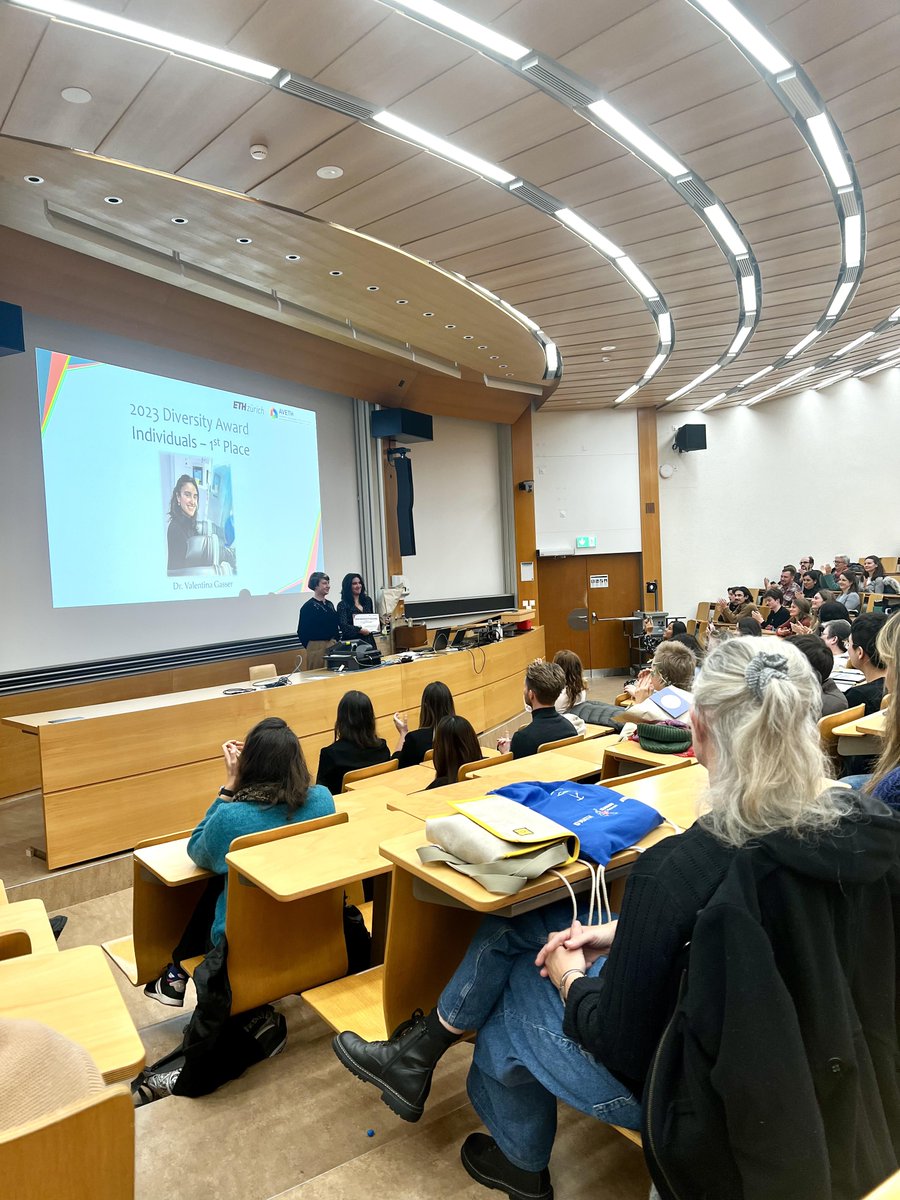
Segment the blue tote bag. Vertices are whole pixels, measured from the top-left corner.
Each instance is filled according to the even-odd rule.
[[[528,782],[512,784],[496,789],[493,794],[502,795],[550,818],[579,836],[581,847],[581,857],[605,866],[613,855],[633,845],[664,821],[657,810],[637,800],[623,797],[618,793],[601,785],[584,785],[563,781],[554,783]]]

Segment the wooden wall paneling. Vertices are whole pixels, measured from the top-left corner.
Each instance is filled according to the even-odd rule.
[[[207,810],[223,781],[221,756],[211,759],[107,782],[45,793],[43,800],[48,868],[52,869],[117,852],[141,842],[197,824]]]
[[[524,670],[516,675],[486,685],[484,691],[484,729],[491,729],[508,721],[524,711]]]
[[[498,682],[511,676],[521,681],[524,677],[524,670],[528,663],[545,655],[545,630],[539,627],[528,632],[481,649],[476,648],[473,652],[476,659],[476,670],[482,683]],[[484,661],[482,668],[479,658],[484,653]]]
[[[483,692],[479,690],[467,692],[455,697],[455,709],[457,714],[469,721],[475,731],[479,734],[488,727],[485,716],[485,702]]]
[[[661,553],[658,441],[656,412],[651,409],[641,409],[637,413],[639,485],[643,579],[640,584],[643,598],[639,603],[643,608],[663,610],[662,557]],[[643,592],[646,582],[657,580],[658,588],[655,600]]]
[[[454,696],[466,692],[479,685],[478,672],[476,666],[477,650],[474,656],[466,652],[447,655],[428,656],[415,662],[405,665],[402,675],[402,687],[403,707],[412,718],[420,706],[422,693],[427,684],[436,681],[444,682]]]
[[[536,531],[534,493],[519,491],[518,483],[534,478],[532,431],[532,413],[529,406],[511,426],[511,451],[515,548],[515,560],[516,584],[519,607],[523,607],[526,600],[534,603],[534,621],[536,625],[540,620],[537,569]],[[528,562],[533,564],[534,578],[529,582],[522,582],[520,563]]]

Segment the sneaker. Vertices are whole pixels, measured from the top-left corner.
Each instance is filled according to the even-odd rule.
[[[409,1020],[401,1024],[387,1041],[367,1041],[353,1032],[345,1031],[334,1037],[332,1044],[335,1053],[344,1066],[357,1077],[381,1089],[381,1099],[397,1115],[408,1122],[416,1122],[421,1118],[430,1088],[434,1069],[441,1056],[459,1038],[441,1027],[435,1009],[427,1017],[418,1008]]]
[[[462,1164],[469,1175],[485,1187],[504,1192],[510,1200],[553,1200],[553,1190],[548,1169],[537,1172],[525,1171],[509,1161],[492,1138],[482,1133],[473,1133],[463,1143],[460,1153]]]
[[[57,915],[49,918],[49,922],[55,939],[58,941],[68,921],[68,917],[64,915]]]
[[[144,986],[144,994],[149,998],[155,999],[166,1006],[183,1007],[187,980],[187,975],[170,964],[161,976]]]
[[[257,1042],[264,1058],[271,1058],[280,1053],[285,1047],[287,1030],[285,1017],[270,1006],[266,1006],[247,1021],[243,1027],[244,1031],[254,1038]]]
[[[131,1084],[132,1101],[135,1108],[141,1107],[171,1094],[174,1086],[181,1072],[182,1066],[170,1070],[150,1073],[145,1072]]]

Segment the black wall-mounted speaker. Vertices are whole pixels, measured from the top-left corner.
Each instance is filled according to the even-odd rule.
[[[433,420],[430,415],[404,409],[394,409],[386,408],[371,412],[370,428],[371,436],[378,439],[393,438],[405,443],[412,442],[433,441]]]
[[[412,474],[412,463],[406,455],[395,458],[393,462],[397,483],[397,513],[400,549],[401,556],[415,556],[416,546],[413,516],[414,492]]]
[[[706,430],[705,424],[686,424],[677,430],[674,442],[674,448],[679,452],[686,452],[707,449]]]
[[[0,302],[0,356],[23,353],[25,349],[23,314],[21,307],[5,302]]]

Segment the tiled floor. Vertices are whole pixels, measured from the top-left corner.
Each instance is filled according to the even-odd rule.
[[[295,996],[278,1005],[289,1023],[286,1050],[204,1099],[167,1098],[136,1112],[136,1194],[139,1200],[151,1200],[188,1188],[211,1194],[220,1200],[366,1200],[373,1195],[388,1200],[474,1200],[489,1194],[469,1179],[459,1162],[458,1145],[480,1125],[465,1096],[465,1078],[472,1047],[467,1043],[452,1048],[437,1071],[425,1118],[414,1126],[399,1120],[381,1102],[376,1090],[356,1080],[338,1064],[330,1048],[331,1031]],[[33,894],[43,897],[48,908],[70,917],[59,944],[63,948],[106,941],[131,932],[130,856],[49,876],[42,862],[25,857],[25,847],[40,829],[39,797],[0,804],[0,877],[15,886],[13,899]],[[641,1154],[631,1143],[601,1124],[561,1106],[559,1131],[551,1165],[557,1200],[646,1200],[649,1184]],[[116,967],[111,969],[146,1048],[149,1063],[177,1045],[194,999],[191,984],[184,1010],[171,1009],[145,997]],[[621,677],[591,681],[591,698],[610,699],[621,689]]]

